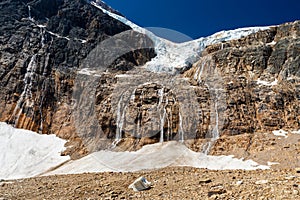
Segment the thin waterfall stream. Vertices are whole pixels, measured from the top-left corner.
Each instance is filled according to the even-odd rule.
[[[127,106],[126,104],[122,111],[122,107],[123,99],[124,94],[123,93],[118,102],[117,109],[117,126],[116,135],[115,139],[112,144],[112,148],[115,148],[120,142],[122,138],[122,132],[125,118],[125,114]]]
[[[24,108],[24,106],[31,107],[33,106],[32,97],[32,91],[33,81],[36,71],[37,68],[36,57],[38,55],[34,54],[31,58],[26,70],[26,72],[23,80],[24,84],[24,89],[21,94],[19,99],[17,102],[12,115],[14,118],[14,126],[16,127],[18,124],[19,120]]]

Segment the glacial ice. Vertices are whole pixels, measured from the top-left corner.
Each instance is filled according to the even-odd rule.
[[[91,1],[91,4],[100,9],[105,13],[114,18],[129,26],[134,30],[140,33],[145,34],[153,41],[155,45],[155,49],[157,56],[150,61],[146,63],[144,67],[149,70],[155,72],[162,72],[175,73],[179,70],[196,62],[200,57],[201,52],[203,51],[206,46],[218,43],[235,39],[238,39],[259,31],[268,29],[271,27],[258,27],[240,28],[235,30],[223,31],[218,32],[210,36],[206,37],[202,37],[196,40],[190,41],[183,43],[175,43],[159,37],[154,34],[146,29],[139,26],[130,21],[124,17],[116,14],[104,9],[100,5],[95,2]]]

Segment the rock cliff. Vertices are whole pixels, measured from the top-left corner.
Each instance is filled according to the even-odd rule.
[[[31,130],[45,134],[53,133],[64,139],[69,139],[76,148],[67,153],[73,153],[82,150],[81,155],[85,151],[81,140],[76,133],[71,115],[72,111],[72,98],[74,83],[78,69],[83,61],[96,46],[103,41],[115,35],[132,29],[83,0],[40,0],[36,1],[24,0],[14,0],[12,1],[1,1],[0,6],[1,19],[0,36],[0,75],[1,79],[0,112],[0,119],[17,127]],[[152,48],[130,51],[113,62],[110,67],[112,71],[121,73],[135,66],[143,63],[156,55]],[[132,32],[136,37],[143,41],[149,41],[145,35]]]
[[[0,2],[1,23],[0,32],[0,119],[17,127],[31,130],[45,134],[53,133],[64,139],[68,139],[70,148],[64,153],[69,154],[76,158],[90,152],[102,149],[135,150],[146,144],[174,140],[183,142],[194,141],[194,149],[208,153],[212,145],[219,137],[260,132],[269,132],[280,129],[291,131],[300,129],[300,109],[299,105],[300,95],[300,22],[298,21],[268,28],[238,39],[214,44],[205,47],[196,63],[181,69],[180,73],[172,74],[151,72],[141,66],[156,56],[153,42],[148,36],[134,31],[128,26],[117,20],[84,0],[14,0]],[[205,138],[209,141],[206,146],[196,142]],[[111,12],[120,14],[110,8],[106,7]]]

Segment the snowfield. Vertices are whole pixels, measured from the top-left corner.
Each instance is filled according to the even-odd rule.
[[[60,156],[60,153],[65,149],[64,145],[66,141],[56,137],[55,135],[41,135],[34,132],[21,129],[17,129],[5,123],[0,122],[0,179],[14,179],[30,177],[36,176],[43,173],[51,168],[59,165],[69,160],[69,156]]]
[[[263,169],[269,169],[269,166],[260,165],[253,161],[234,158],[233,156],[208,156],[202,153],[195,152],[189,149],[183,144],[179,142],[173,141],[172,142],[160,143],[145,146],[141,149],[135,152],[120,152],[102,151],[93,153],[78,160],[70,161],[63,166],[55,170],[43,175],[66,174],[75,174],[89,172],[131,172],[150,169],[157,169],[172,166],[188,166],[198,168],[205,168],[213,170],[240,169],[250,170]]]
[[[27,178],[42,175],[69,174],[74,174],[92,172],[131,172],[150,169],[157,169],[172,166],[188,166],[198,168],[205,168],[214,170],[237,169],[253,170],[260,169],[269,169],[269,166],[260,165],[253,161],[234,158],[233,156],[209,156],[202,153],[195,152],[187,148],[184,144],[175,141],[144,146],[143,148],[135,152],[123,152],[101,151],[90,154],[78,160],[70,160],[69,156],[59,156],[64,149],[65,140],[60,139],[53,135],[41,135],[30,131],[14,128],[4,123],[0,123],[0,161],[1,165],[0,172],[0,179],[12,179]]]

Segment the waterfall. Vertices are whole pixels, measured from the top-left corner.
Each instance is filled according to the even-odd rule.
[[[112,146],[114,149],[121,140],[122,138],[122,133],[125,117],[126,110],[127,108],[127,104],[123,109],[122,111],[123,94],[124,95],[123,93],[119,100],[117,108],[117,124],[116,137],[113,143],[112,142]]]
[[[170,133],[170,120],[168,116],[167,109],[168,102],[168,98],[166,95],[166,102],[164,108],[165,113],[166,111],[166,117],[165,117],[167,121],[168,126],[167,131],[167,135],[166,133],[167,137],[167,141],[171,140],[170,139],[169,137]]]
[[[167,110],[163,109],[163,113],[162,117],[159,118],[161,118],[160,121],[160,141],[161,143],[164,142],[164,126],[166,115],[166,111]]]
[[[31,107],[33,106],[32,95],[32,87],[33,81],[37,66],[36,59],[36,54],[34,54],[31,58],[31,59],[27,67],[24,79],[23,78],[24,85],[24,89],[21,94],[19,99],[17,102],[12,115],[15,119],[14,121],[14,125],[15,127],[18,125],[19,119],[23,111],[24,106]],[[17,113],[18,109],[19,111],[17,115]]]
[[[45,31],[42,27],[41,30],[41,34],[40,32],[41,36],[41,42],[43,48],[45,45],[45,38],[44,34],[45,36]]]
[[[204,146],[203,149],[203,153],[207,155],[210,151],[212,147],[216,140],[220,137],[219,130],[219,122],[218,101],[219,96],[218,89],[214,89],[216,98],[215,97],[214,105],[215,123],[215,127],[214,125],[212,132],[211,130],[211,134],[207,134],[206,138],[209,140]]]
[[[206,155],[208,155],[213,143],[213,142],[214,141],[210,140],[205,144],[204,144],[202,152]]]
[[[201,63],[201,67],[198,67],[194,76],[194,80],[197,80],[199,82],[201,79],[201,75],[202,77],[204,67],[206,63],[206,61],[204,61]]]
[[[135,132],[135,136],[139,134],[140,130],[140,125],[139,114],[139,110],[137,113],[137,122]],[[133,106],[135,102],[135,100],[136,96],[135,98],[136,89],[138,88],[135,88],[132,93],[130,97],[130,102]]]
[[[178,138],[179,142],[184,142],[184,137],[183,122],[183,118],[181,112],[182,114],[180,107],[178,112],[179,116],[179,121],[178,134]],[[176,103],[177,103],[175,98],[173,97],[174,106]],[[169,127],[169,124],[168,125]]]
[[[158,105],[159,108],[161,105],[163,100],[164,88],[160,89],[158,91],[159,102]]]
[[[31,15],[31,6],[28,6],[28,19],[32,21],[33,21],[33,19]]]
[[[137,88],[135,88],[131,95],[130,100],[131,103],[134,103],[135,99],[135,95],[136,91]]]
[[[179,111],[179,140],[180,142],[184,142],[184,134],[182,122],[183,120],[182,121],[182,116],[180,110]]]
[[[166,110],[164,106],[163,107],[162,111],[163,110],[162,114],[160,111],[160,143],[164,142],[164,126],[166,114]],[[164,88],[163,88],[159,90],[158,91],[159,101],[158,106],[158,108],[159,110],[163,101],[164,93]]]
[[[212,114],[211,115],[210,117],[213,118],[213,115],[214,113],[215,122],[214,120],[214,125],[209,131],[206,135],[205,137],[207,140],[206,144],[204,144],[203,148],[203,152],[204,154],[208,154],[210,151],[212,147],[215,142],[219,137],[220,136],[219,131],[219,115],[218,111],[220,94],[218,92],[219,89],[216,88],[217,86],[215,82],[212,82],[213,86],[212,88],[206,83],[204,84],[208,89],[210,93],[210,96],[214,98],[211,99],[214,100],[213,104],[210,109]],[[199,84],[202,80],[202,76],[204,68],[207,62],[207,59],[206,59],[202,60],[202,62],[200,68],[199,66],[194,76],[194,78]],[[206,77],[206,82],[210,80],[208,79],[210,78]],[[223,43],[220,45],[222,45],[221,48],[223,48]]]
[[[138,118],[136,128],[136,135],[140,134],[140,130],[141,124],[139,114],[138,112]]]
[[[218,139],[220,135],[219,134],[219,120],[218,105],[218,96],[216,99],[214,108],[215,112],[215,126],[212,132],[212,138],[214,139]],[[218,93],[215,94],[218,95]]]

